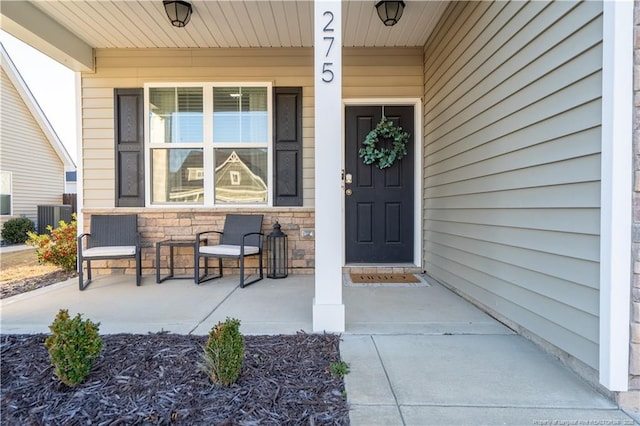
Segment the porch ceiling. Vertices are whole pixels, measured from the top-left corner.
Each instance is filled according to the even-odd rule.
[[[192,0],[193,14],[190,23],[182,29],[171,26],[165,14],[162,1],[136,0],[127,1],[119,0],[30,0],[38,9],[93,48],[185,48],[289,47],[313,47],[313,1],[273,0]],[[378,18],[374,6],[377,0],[343,0],[343,46],[348,47],[370,47],[423,46],[447,5],[447,1],[405,1],[406,9],[400,22],[393,27],[385,27]]]

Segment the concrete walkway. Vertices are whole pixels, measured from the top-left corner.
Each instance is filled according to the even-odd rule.
[[[351,425],[637,425],[608,398],[595,390],[551,356],[437,283],[419,287],[343,287],[347,316],[347,331],[342,335],[341,356],[350,366],[351,371],[345,378]],[[282,280],[264,280],[243,289],[237,287],[237,277],[227,277],[198,286],[189,280],[170,280],[158,285],[151,276],[144,276],[142,287],[136,287],[131,276],[100,276],[82,293],[77,288],[76,279],[0,301],[1,333],[46,333],[59,308],[67,308],[72,316],[79,312],[86,318],[101,322],[100,333],[141,333],[167,331],[172,333],[206,335],[214,324],[228,317],[240,318],[244,334],[285,334],[312,330],[311,308],[314,291],[314,276],[292,276]]]

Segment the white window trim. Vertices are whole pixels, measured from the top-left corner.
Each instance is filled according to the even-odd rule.
[[[194,207],[219,208],[254,208],[258,209],[273,206],[273,128],[273,119],[272,82],[150,82],[144,84],[144,131],[145,203],[146,207],[163,209],[181,207],[190,208]],[[209,189],[215,190],[213,173],[204,172],[204,200],[203,204],[195,203],[170,203],[152,204],[151,199],[152,182],[151,167],[151,148],[167,148],[167,144],[151,144],[150,140],[149,115],[149,89],[161,87],[203,87],[203,104],[204,140],[202,144],[196,143],[180,143],[179,148],[203,148],[203,166],[205,171],[213,170],[215,167],[213,155],[213,148],[238,148],[237,144],[220,143],[214,144],[212,140],[213,130],[212,126],[213,106],[213,87],[267,87],[267,139],[266,143],[267,153],[267,204],[243,204],[223,203],[215,204],[215,193]],[[264,148],[265,144],[257,143],[243,143],[241,148]]]

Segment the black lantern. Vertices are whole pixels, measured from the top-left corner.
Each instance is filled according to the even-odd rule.
[[[403,13],[405,5],[404,1],[390,1],[384,0],[379,2],[375,5],[379,18],[381,19],[385,26],[392,26],[396,24],[400,19]]]
[[[163,0],[164,7],[167,15],[173,26],[180,27],[185,27],[189,21],[192,13],[192,7],[190,3],[186,1],[176,0],[178,1]]]
[[[273,230],[267,237],[267,277],[275,279],[284,278],[288,276],[288,258],[287,235],[281,231],[281,226],[277,221],[273,226]]]

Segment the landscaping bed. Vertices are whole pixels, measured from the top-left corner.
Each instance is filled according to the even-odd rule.
[[[85,382],[72,388],[62,384],[54,374],[44,342],[46,335],[5,335],[1,337],[1,423],[8,425],[72,424],[123,425],[137,424],[152,425],[176,424],[185,425],[348,425],[349,421],[343,379],[330,374],[330,365],[339,361],[339,335],[306,334],[269,336],[245,336],[245,355],[243,369],[237,383],[229,387],[214,385],[198,367],[207,337],[160,333],[145,335],[120,334],[103,336],[104,347],[89,376]]]
[[[75,271],[65,271],[59,267],[47,264],[40,264],[37,259],[35,249],[28,249],[12,252],[2,253],[0,260],[0,299],[2,299],[30,291],[63,281],[78,275]]]
[[[60,269],[40,275],[9,281],[4,281],[0,283],[0,299],[2,299],[20,294],[63,281],[65,281],[78,275],[75,271],[69,272]]]

